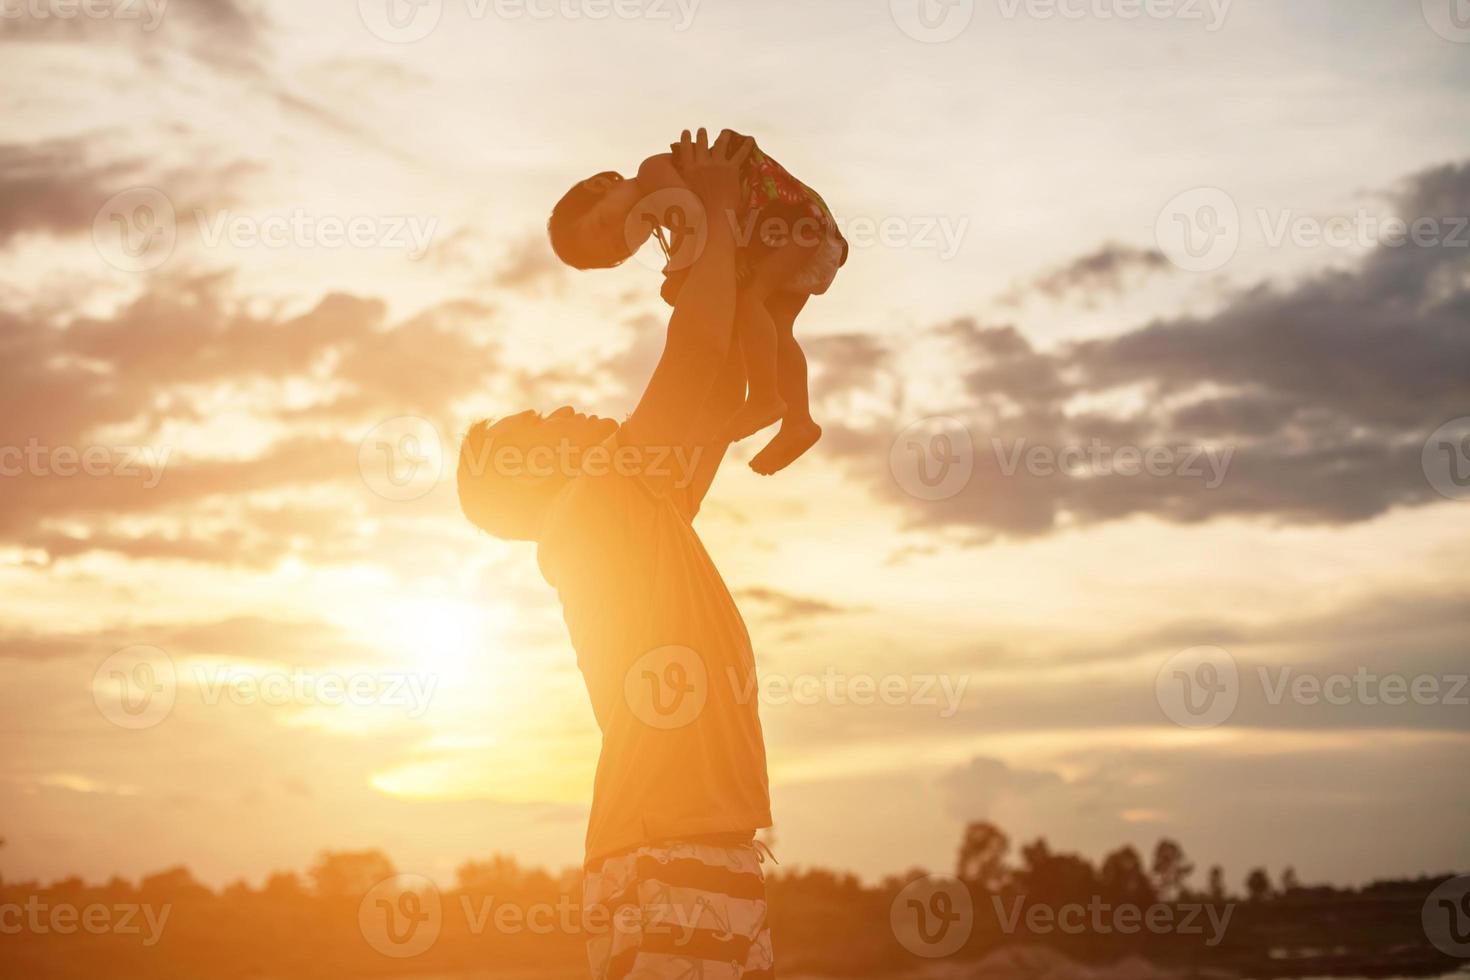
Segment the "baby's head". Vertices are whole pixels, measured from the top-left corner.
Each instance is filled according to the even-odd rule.
[[[603,172],[575,184],[554,207],[548,222],[548,231],[553,250],[562,261],[577,269],[609,268],[620,264],[632,255],[644,242],[628,232],[626,220],[639,199],[638,182],[625,179],[616,172]]]

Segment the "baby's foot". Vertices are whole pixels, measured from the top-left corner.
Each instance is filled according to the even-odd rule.
[[[735,414],[727,425],[727,434],[731,442],[737,442],[763,429],[781,419],[786,413],[786,403],[777,395],[773,394],[767,397],[756,397],[748,399],[740,410]]]
[[[785,468],[801,456],[819,440],[822,433],[821,427],[809,418],[800,420],[787,419],[782,425],[776,437],[754,457],[750,464],[751,469],[762,475],[771,475]]]

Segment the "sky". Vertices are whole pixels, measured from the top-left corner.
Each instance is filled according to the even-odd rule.
[[[0,201],[0,873],[8,878],[135,877],[182,863],[213,885],[309,865],[320,850],[383,848],[400,869],[450,882],[459,863],[499,852],[548,868],[578,864],[599,738],[555,599],[528,545],[494,542],[460,517],[447,459],[472,420],[565,404],[620,418],[633,406],[663,341],[656,259],[645,251],[617,270],[577,274],[557,265],[541,231],[551,204],[577,178],[636,165],[692,126],[738,128],[823,194],[854,245],[848,267],[798,321],[825,439],[775,479],[744,469],[759,439],[734,450],[696,525],[747,618],[760,671],[779,859],[877,877],[915,867],[946,870],[971,819],[1090,856],[1176,837],[1201,870],[1220,863],[1236,888],[1257,865],[1336,885],[1468,868],[1470,615],[1470,26],[1451,0],[956,0],[739,0],[369,0],[303,4],[238,0],[2,0]]]

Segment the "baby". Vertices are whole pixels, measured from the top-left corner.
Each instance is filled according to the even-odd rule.
[[[736,329],[746,369],[748,392],[745,403],[728,425],[731,441],[740,440],[780,420],[780,433],[750,463],[755,472],[768,475],[783,469],[815,444],[822,432],[810,415],[805,356],[794,338],[794,320],[809,298],[827,292],[848,255],[848,245],[822,198],[753,144],[741,172],[741,208],[736,214],[709,216],[711,220],[729,220],[737,243],[737,278],[741,299],[737,310]],[[678,202],[690,196],[669,152],[645,159],[632,179],[613,172],[602,172],[573,186],[554,207],[547,227],[553,248],[560,259],[577,270],[619,266],[656,234],[665,255],[663,298],[672,305],[697,254],[696,230]]]

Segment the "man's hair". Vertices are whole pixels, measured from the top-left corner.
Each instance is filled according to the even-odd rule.
[[[578,182],[554,206],[548,221],[548,233],[553,250],[564,263],[579,270],[616,267],[625,259],[609,260],[588,255],[578,242],[577,227],[582,218],[605,196],[610,188],[597,185],[598,178],[623,179],[616,171],[606,171]]]
[[[530,475],[520,467],[502,474],[496,467],[496,449],[507,446],[525,450],[536,444],[539,415],[532,410],[501,419],[494,423],[484,420],[471,427],[461,444],[457,474],[458,495],[463,513],[474,524],[498,538],[515,541],[536,541],[547,508],[553,495],[553,477]]]

